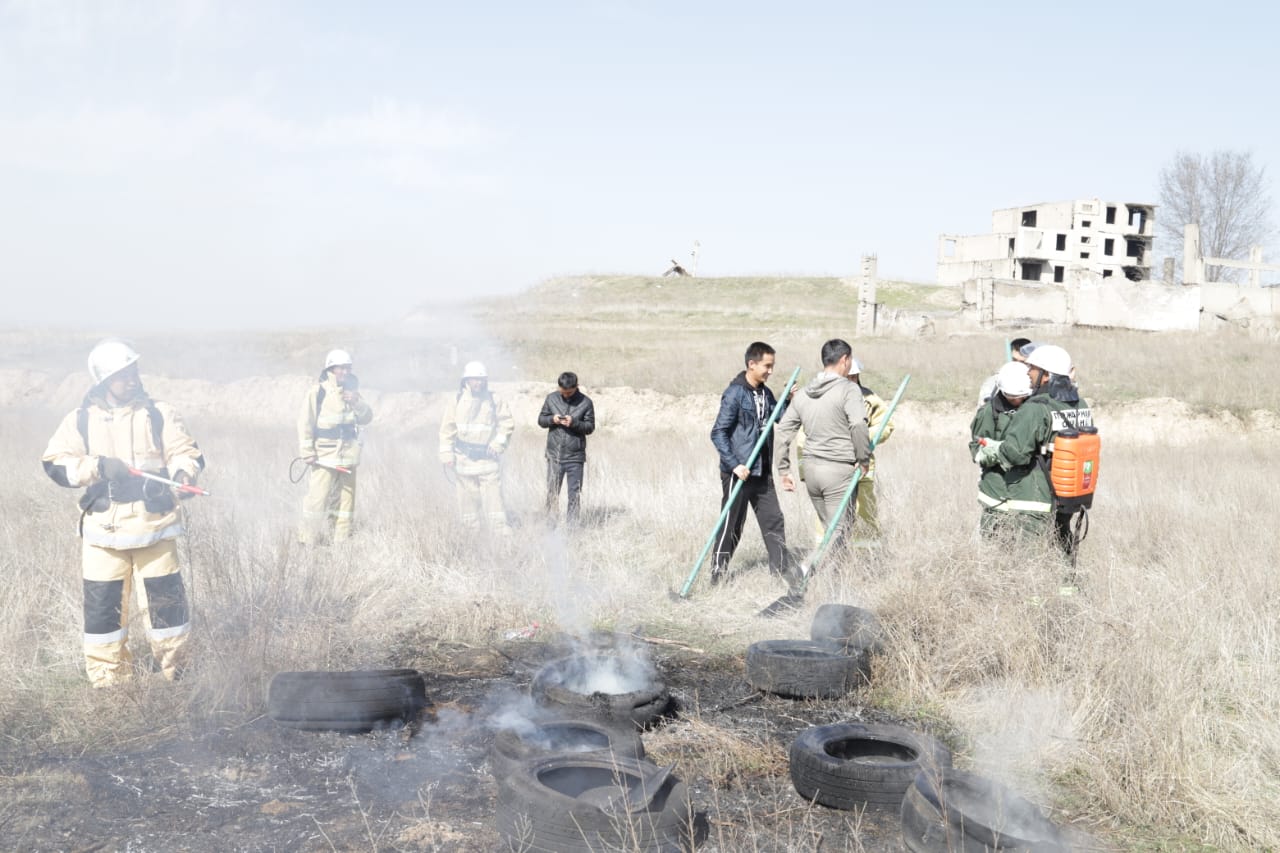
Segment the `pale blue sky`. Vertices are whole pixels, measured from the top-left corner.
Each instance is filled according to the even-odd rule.
[[[656,274],[700,240],[702,275],[850,274],[863,253],[877,252],[883,274],[931,282],[938,234],[986,232],[992,208],[1079,197],[1155,202],[1157,169],[1177,150],[1248,149],[1272,172],[1280,168],[1280,130],[1271,89],[1280,76],[1275,7],[1237,3],[812,3],[579,1],[389,3],[0,0],[0,282],[7,297],[2,326],[51,323],[98,327],[256,327],[393,320],[420,302],[518,290],[551,275],[600,272]]]

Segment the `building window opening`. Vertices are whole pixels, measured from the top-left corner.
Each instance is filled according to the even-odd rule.
[[[1056,237],[1056,242],[1055,249],[1058,251],[1066,251],[1066,235],[1059,233]]]
[[[1106,224],[1115,224],[1116,220],[1116,209],[1113,205],[1106,208]]]
[[[1080,258],[1083,259],[1087,259],[1091,256],[1089,252],[1081,252],[1080,254]]]
[[[956,248],[956,241],[953,239],[944,239],[944,256],[950,258],[955,256]]]
[[[1104,254],[1111,257],[1114,253],[1114,239],[1108,239],[1104,240]]]
[[[1146,213],[1142,208],[1129,208],[1129,227],[1138,233],[1143,233],[1145,225]]]
[[[1143,245],[1141,241],[1135,240],[1129,240],[1127,241],[1126,257],[1141,259],[1143,256]]]
[[[1021,215],[1021,225],[1024,227],[1035,227],[1037,222],[1037,211],[1033,210],[1024,210]]]
[[[1086,244],[1090,243],[1091,239],[1089,236],[1082,236],[1081,238],[1081,242],[1082,244]]]
[[[1026,262],[1022,263],[1021,279],[1028,281],[1040,281],[1042,270],[1042,264],[1039,262]]]
[[[1084,220],[1080,223],[1082,228],[1091,228],[1091,220]]]
[[[1113,274],[1113,270],[1107,269],[1108,270],[1103,270],[1102,275],[1103,278],[1111,277]]]
[[[1064,280],[1064,266],[1057,265],[1053,267],[1054,275],[1054,283],[1062,283]]]
[[[1011,237],[1008,240],[1008,256],[1012,258],[1015,254],[1015,238]]]

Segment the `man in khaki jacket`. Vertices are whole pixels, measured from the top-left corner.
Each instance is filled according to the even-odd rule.
[[[330,536],[334,542],[345,542],[351,535],[355,509],[357,468],[360,458],[359,427],[369,424],[373,415],[371,408],[358,393],[358,383],[352,371],[352,360],[347,351],[336,349],[329,352],[317,384],[310,389],[304,399],[298,422],[300,456],[311,466],[308,492],[303,504],[303,518],[298,537],[303,544],[315,544]]]
[[[506,402],[496,397],[488,387],[487,372],[482,362],[472,361],[465,366],[457,395],[447,402],[439,431],[439,457],[448,477],[454,481],[462,527],[470,533],[479,533],[482,516],[491,534],[506,535],[511,532],[501,494],[501,458],[507,447],[514,429],[514,421]]]
[[[87,487],[80,501],[84,603],[84,649],[87,675],[95,688],[128,680],[133,674],[127,640],[130,601],[135,577],[141,579],[144,622],[153,657],[164,677],[173,681],[182,670],[190,627],[188,606],[177,557],[176,539],[184,529],[174,492],[169,486],[134,475],[130,469],[145,471],[184,484],[192,483],[204,466],[204,457],[176,411],[166,403],[152,400],[143,390],[138,371],[139,354],[123,340],[105,340],[89,354],[88,365],[93,384],[80,407],[64,417],[41,458],[47,475],[62,487]]]

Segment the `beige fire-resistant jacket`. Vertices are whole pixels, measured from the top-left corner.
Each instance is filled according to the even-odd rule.
[[[359,464],[361,448],[357,427],[369,424],[374,416],[371,407],[361,397],[349,405],[343,398],[343,389],[329,372],[325,379],[312,387],[305,396],[297,425],[300,457],[316,456],[319,465],[351,467]],[[321,388],[325,392],[321,400]]]
[[[505,401],[495,396],[490,391],[475,397],[465,386],[459,394],[447,400],[439,432],[439,459],[444,464],[455,463],[457,474],[470,476],[493,472],[499,469],[499,458],[506,448],[514,429],[514,420]]]
[[[110,407],[100,393],[91,392],[82,405],[85,415],[82,420],[79,408],[64,417],[41,458],[47,473],[58,484],[70,488],[91,487],[101,481],[98,471],[100,457],[115,457],[140,470],[160,473],[172,479],[180,472],[193,482],[206,463],[196,442],[188,432],[180,415],[167,402],[150,400],[142,394],[127,406]],[[83,519],[82,536],[88,544],[123,550],[146,547],[164,539],[177,538],[183,531],[176,500],[163,500],[170,507],[161,512],[148,511],[146,500],[127,502],[108,501],[102,511],[87,512]],[[149,495],[173,497],[169,487],[150,482]],[[160,443],[156,443],[153,416],[161,418]],[[86,436],[81,436],[80,425],[83,420]]]

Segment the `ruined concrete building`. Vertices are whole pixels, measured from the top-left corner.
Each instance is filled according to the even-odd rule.
[[[1038,282],[1065,282],[1072,269],[1081,269],[1101,278],[1121,276],[1132,281],[1150,280],[1155,206],[1150,204],[1103,202],[1096,198],[1053,203],[1043,203],[993,211],[992,233],[972,236],[940,235],[938,250],[938,284],[955,286],[977,278],[1009,279]]]

